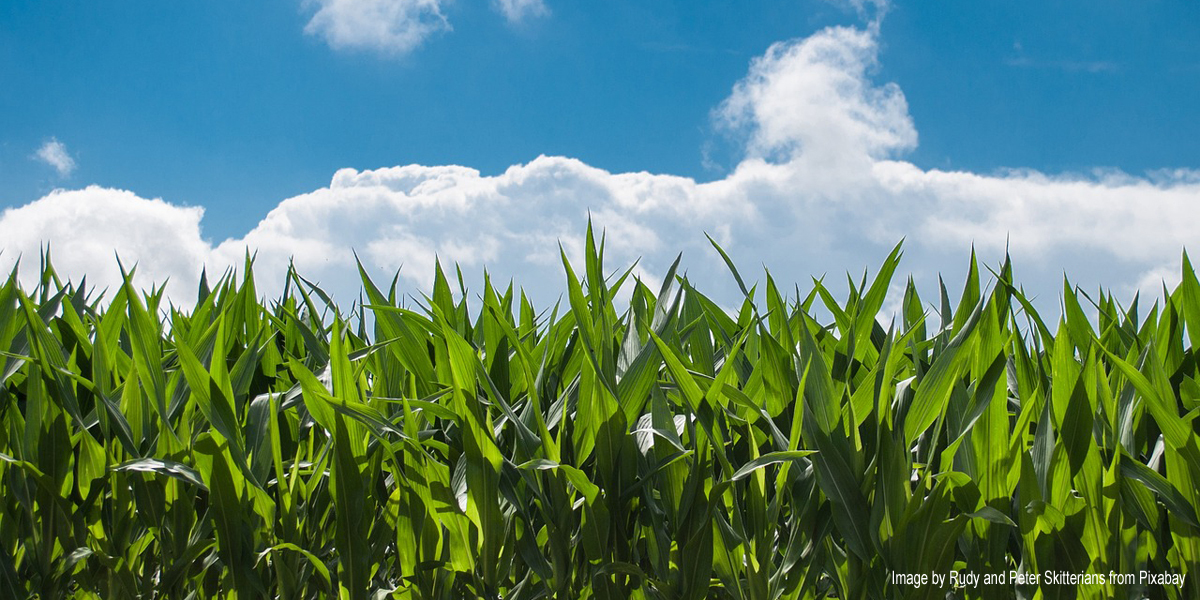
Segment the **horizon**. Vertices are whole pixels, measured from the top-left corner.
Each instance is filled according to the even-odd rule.
[[[1200,11],[1194,7],[1112,8],[1073,20],[1083,3],[1041,9],[1028,20],[1017,9],[984,4],[934,15],[899,1],[768,3],[737,11],[720,2],[641,7],[621,1],[585,9],[535,0],[465,6],[439,1],[319,0],[244,7],[228,4],[68,10],[58,3],[15,2],[0,10],[0,73],[18,89],[45,90],[42,103],[17,94],[0,95],[1,269],[49,244],[62,275],[110,285],[120,277],[113,255],[141,266],[142,284],[170,280],[168,294],[189,295],[203,270],[221,272],[254,252],[263,293],[278,292],[287,263],[344,299],[356,297],[355,252],[378,280],[400,269],[402,285],[415,294],[430,289],[434,259],[521,285],[546,300],[559,288],[558,244],[578,265],[587,218],[609,236],[609,265],[632,265],[652,287],[680,251],[691,277],[727,300],[740,295],[704,235],[717,238],[749,280],[761,280],[760,264],[788,283],[873,271],[897,240],[906,239],[900,274],[912,275],[927,297],[940,276],[960,282],[972,248],[988,266],[1010,251],[1019,277],[1040,298],[1058,298],[1064,273],[1085,290],[1105,287],[1122,299],[1179,281],[1180,255],[1200,233],[1194,216],[1200,196],[1199,125],[1186,99],[1199,90]]]

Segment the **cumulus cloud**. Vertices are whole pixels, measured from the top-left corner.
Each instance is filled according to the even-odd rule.
[[[306,26],[305,33],[321,36],[333,49],[368,50],[394,55],[406,54],[419,46],[432,35],[451,28],[441,9],[444,0],[306,0],[306,6],[316,6],[317,10]]]
[[[511,23],[520,23],[529,18],[547,15],[549,11],[543,0],[493,0],[493,6],[497,10]]]
[[[858,171],[873,161],[916,147],[917,137],[903,93],[895,83],[874,85],[867,75],[876,65],[878,42],[874,33],[853,28],[837,27],[828,29],[803,41],[773,44],[762,57],[753,61],[748,76],[739,83],[717,112],[718,120],[729,127],[745,130],[750,134],[749,149],[752,156],[802,157],[809,161],[820,160],[825,166],[842,171]]]
[[[543,156],[490,177],[462,166],[405,166],[363,171],[343,169],[323,188],[284,200],[243,236],[210,245],[200,231],[201,211],[101,188],[56,193],[0,215],[1,262],[21,253],[35,256],[40,243],[52,239],[59,272],[110,282],[112,248],[128,261],[140,260],[144,276],[192,285],[201,264],[218,271],[256,251],[262,291],[277,293],[288,261],[346,301],[358,297],[355,252],[373,274],[386,278],[399,267],[406,293],[429,289],[434,261],[457,263],[474,279],[487,267],[496,281],[516,280],[544,303],[553,300],[563,287],[558,245],[578,262],[587,218],[606,231],[609,266],[626,266],[640,257],[639,276],[660,277],[680,250],[690,277],[728,302],[737,301],[732,279],[704,236],[707,231],[727,249],[749,279],[765,263],[779,281],[806,283],[809,277],[830,273],[832,282],[876,264],[899,239],[906,238],[904,269],[929,290],[942,272],[949,282],[961,277],[972,245],[993,265],[1010,249],[1020,279],[1052,309],[1065,271],[1090,288],[1101,283],[1126,296],[1139,288],[1155,294],[1160,280],[1177,271],[1183,245],[1200,237],[1200,173],[1186,169],[1135,176],[1114,172],[1056,175],[1021,169],[988,174],[923,169],[902,159],[918,140],[900,87],[875,80],[878,29],[828,28],[804,39],[777,44],[751,65],[748,73],[713,115],[745,141],[745,157],[726,177],[709,182],[649,172],[612,173],[569,158]]]
[[[73,172],[76,167],[76,162],[69,154],[65,145],[53,137],[38,149],[34,156],[37,159],[53,167],[62,178],[68,176]]]
[[[127,270],[136,266],[140,281],[166,283],[176,295],[193,290],[212,248],[201,239],[200,223],[204,212],[202,208],[173,205],[158,199],[144,199],[128,191],[90,186],[80,190],[69,191],[57,190],[42,198],[23,206],[5,210],[0,217],[0,239],[4,239],[0,261],[8,268],[19,259],[36,260],[43,249],[49,247],[56,271],[77,281],[86,274],[90,283],[106,287],[119,286],[121,279],[117,256],[121,258]],[[29,284],[37,278],[36,268],[25,267],[20,273]]]

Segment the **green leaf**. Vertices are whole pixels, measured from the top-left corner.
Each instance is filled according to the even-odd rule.
[[[944,415],[953,385],[957,382],[968,365],[972,352],[972,332],[982,313],[983,302],[979,301],[962,326],[937,358],[929,371],[918,383],[915,397],[904,420],[905,441],[909,446],[940,417]]]
[[[208,488],[204,483],[199,472],[185,464],[168,460],[153,458],[145,458],[125,462],[111,467],[113,472],[140,472],[156,474],[172,478],[194,486],[207,492]]]
[[[1156,494],[1160,500],[1174,516],[1194,527],[1200,527],[1197,517],[1195,507],[1191,506],[1177,489],[1169,483],[1165,477],[1141,463],[1126,456],[1122,456],[1120,462],[1121,475],[1140,482],[1148,489]]]

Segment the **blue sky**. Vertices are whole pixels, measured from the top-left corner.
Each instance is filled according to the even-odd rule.
[[[840,26],[870,37],[862,72],[851,77],[872,93],[895,89],[905,103],[883,129],[908,120],[913,139],[866,152],[874,161],[901,160],[925,174],[940,172],[994,176],[1011,183],[1008,169],[1027,169],[1050,178],[1082,179],[1087,185],[1138,187],[1106,179],[1095,170],[1114,170],[1176,193],[1170,201],[1187,208],[1200,151],[1200,6],[1193,2],[1040,2],[874,3],[862,9],[827,0],[535,2],[527,13],[506,16],[499,1],[396,0],[432,30],[402,44],[382,44],[354,26],[387,0],[127,1],[116,3],[9,0],[0,9],[0,208],[28,207],[57,190],[128,190],[140,200],[161,198],[173,208],[204,207],[199,240],[214,247],[228,239],[243,241],[281,201],[326,189],[338,169],[368,170],[405,165],[463,165],[491,178],[542,156],[562,156],[610,174],[646,172],[687,178],[695,184],[726,182],[756,156],[778,166],[801,143],[813,145],[806,128],[785,145],[766,149],[752,140],[770,127],[792,128],[792,121],[732,118],[722,107],[774,43],[802,43]],[[912,234],[899,228],[871,238],[867,254],[831,251],[857,270],[882,258],[883,237]],[[1148,254],[1122,278],[1130,287],[1170,261]],[[506,261],[501,251],[464,250],[468,262]],[[316,25],[321,11],[341,19],[340,35]],[[575,215],[606,206],[582,193]],[[38,157],[50,143],[74,165]],[[744,254],[752,263],[773,261],[748,245]],[[1185,170],[1164,185],[1156,174],[1163,169]],[[637,255],[665,252],[666,238]],[[1072,260],[1036,267],[1061,272]],[[1084,262],[1076,269],[1101,274],[1100,266]],[[355,239],[326,236],[331,248]],[[637,226],[656,231],[660,221],[638,221]],[[1063,252],[1087,255],[1086,242]],[[397,229],[424,223],[403,217]],[[374,238],[398,240],[395,230]]]

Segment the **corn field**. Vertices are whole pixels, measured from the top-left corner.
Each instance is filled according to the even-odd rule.
[[[565,288],[559,305],[537,309],[516,289],[487,283],[476,293],[438,269],[431,296],[409,297],[362,274],[362,300],[343,313],[320,287],[290,269],[282,297],[263,303],[249,269],[201,284],[193,309],[178,309],[157,288],[142,292],[127,274],[124,285],[100,292],[61,280],[46,259],[39,284],[26,291],[13,272],[0,291],[0,598],[545,598],[752,599],[1063,598],[1200,599],[1200,439],[1196,416],[1200,406],[1200,284],[1185,254],[1181,284],[1150,308],[1064,286],[1060,319],[1046,323],[1015,282],[1008,262],[982,275],[974,257],[956,304],[943,284],[932,303],[920,297],[911,279],[895,318],[877,319],[901,258],[898,246],[872,277],[850,282],[842,301],[819,279],[788,291],[765,274],[760,289],[749,288],[722,250],[745,301],[731,308],[710,300],[673,266],[655,291],[626,271],[606,272],[590,227],[581,277],[564,256]],[[991,584],[952,579],[920,585],[922,574],[991,575]],[[1182,576],[1182,585],[1146,582],[1141,572]],[[1061,583],[1053,573],[1104,575],[1084,583]]]

